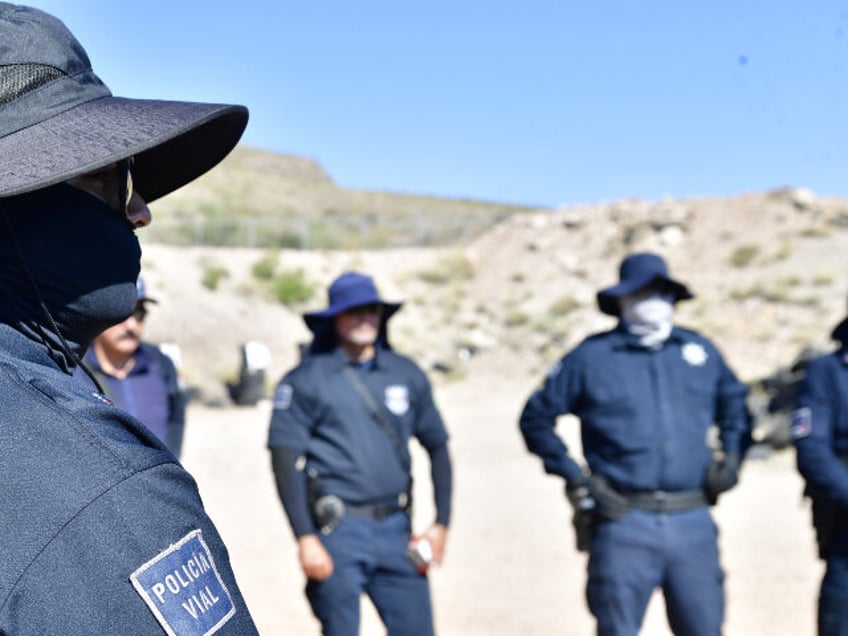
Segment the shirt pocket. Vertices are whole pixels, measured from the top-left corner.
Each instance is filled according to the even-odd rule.
[[[710,426],[715,419],[716,397],[715,379],[699,374],[695,377],[687,378],[683,384],[684,414],[686,420],[699,427]]]

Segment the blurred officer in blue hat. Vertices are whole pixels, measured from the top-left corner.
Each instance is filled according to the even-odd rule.
[[[144,280],[140,275],[137,280],[137,300],[135,310],[126,320],[105,330],[94,341],[84,357],[85,363],[98,380],[107,397],[123,410],[128,412],[146,425],[166,446],[176,458],[180,458],[185,425],[186,395],[182,388],[175,362],[157,346],[142,340],[149,305],[159,303],[147,294]],[[91,379],[78,367],[74,375],[93,388]]]
[[[115,98],[93,71],[86,52],[61,21],[37,9],[0,2],[0,404],[0,547],[0,633],[19,636],[116,634],[189,636],[257,634],[232,570],[224,543],[204,509],[194,481],[158,439],[139,421],[116,407],[100,390],[87,388],[72,376],[90,342],[103,330],[126,319],[136,309],[140,246],[134,230],[151,224],[148,204],[200,176],[221,161],[238,142],[249,116],[243,106]]]
[[[367,593],[392,636],[426,636],[434,633],[426,565],[442,561],[451,511],[452,470],[448,450],[448,435],[434,402],[428,379],[413,361],[394,352],[389,344],[387,322],[402,305],[381,300],[371,278],[358,273],[344,273],[329,287],[329,307],[304,316],[314,338],[301,363],[284,377],[276,389],[268,442],[280,497],[298,543],[300,564],[308,579],[306,594],[326,636],[358,634],[360,596]],[[412,498],[411,460],[407,441],[414,436],[429,454],[437,518],[419,537],[412,538],[410,514]]]
[[[723,577],[717,546],[717,530],[709,511],[719,494],[736,485],[740,463],[750,443],[750,420],[745,402],[747,389],[733,374],[714,345],[700,334],[673,325],[675,303],[693,297],[686,286],[670,278],[664,259],[652,253],[636,253],[621,262],[619,283],[596,294],[600,310],[619,319],[616,329],[588,337],[551,369],[542,387],[530,396],[519,419],[527,449],[541,458],[546,472],[564,478],[567,497],[574,508],[578,548],[589,552],[587,591],[588,606],[596,619],[598,635],[637,635],[653,590],[663,589],[669,623],[675,635],[720,635],[724,611]],[[558,416],[571,413],[579,418],[586,469],[573,458],[555,430]],[[708,447],[707,434],[712,425],[718,425],[721,453]]]
[[[790,429],[797,452],[797,466],[806,481],[806,494],[812,498],[812,513],[820,557],[826,561],[826,572],[821,584],[818,608],[818,632],[820,636],[845,636],[848,632],[848,317],[832,331],[832,338],[840,344],[834,352],[816,358],[810,362],[796,398],[796,406]]]

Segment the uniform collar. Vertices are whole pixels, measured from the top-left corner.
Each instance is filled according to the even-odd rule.
[[[346,366],[351,366],[358,369],[365,369],[369,370],[381,367],[380,366],[382,348],[378,345],[375,349],[375,353],[374,357],[365,363],[360,364],[351,360],[345,353],[341,347],[338,347],[331,353],[337,363],[339,368]]]
[[[639,336],[629,332],[623,323],[619,322],[618,326],[612,333],[614,340],[613,347],[617,349],[623,349],[627,348],[648,351],[663,349],[671,343],[680,344],[685,343],[687,339],[684,331],[677,326],[673,326],[670,335],[662,345],[656,349],[647,349],[639,343]]]

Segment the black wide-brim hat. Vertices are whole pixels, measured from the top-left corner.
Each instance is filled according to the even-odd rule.
[[[29,7],[0,3],[0,199],[47,187],[134,156],[133,188],[149,203],[199,177],[222,160],[238,142],[248,121],[248,110],[238,105],[116,98],[93,72],[86,52],[62,22],[47,13]]]
[[[663,288],[673,295],[675,302],[695,297],[685,285],[673,279],[669,275],[666,263],[660,256],[652,253],[636,253],[627,257],[621,262],[619,275],[620,283],[597,292],[597,300],[600,310],[604,313],[618,317],[620,313],[620,297],[635,293],[653,283],[661,283]]]

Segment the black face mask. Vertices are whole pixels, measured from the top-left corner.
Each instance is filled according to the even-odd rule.
[[[141,249],[130,223],[117,212],[94,196],[66,184],[59,185],[0,201],[0,322],[7,324],[31,338],[48,346],[54,358],[59,358],[62,366],[72,368],[73,362],[67,360],[32,287],[28,273],[28,269],[61,334],[78,356],[102,330],[126,319],[134,310],[137,298],[135,285],[139,270]],[[27,268],[19,260],[22,256]]]

